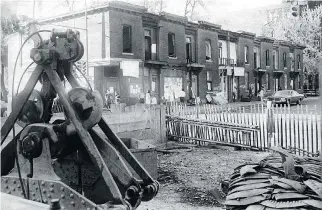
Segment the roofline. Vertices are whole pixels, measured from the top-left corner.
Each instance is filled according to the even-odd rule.
[[[107,11],[109,8],[114,9],[126,10],[143,14],[143,13],[147,13],[147,9],[144,7],[119,1],[112,1],[102,5],[87,9],[87,14],[89,14],[89,15],[98,13],[104,10]],[[41,24],[45,24],[49,22],[52,22],[59,21],[62,19],[72,19],[72,18],[85,16],[86,9],[82,9],[74,12],[70,12],[60,15],[52,17],[41,19],[36,20],[37,23]]]

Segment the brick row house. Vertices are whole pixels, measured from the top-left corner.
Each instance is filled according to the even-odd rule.
[[[199,96],[204,102],[207,93],[214,91],[223,95],[227,100],[232,101],[234,95],[238,100],[250,91],[256,96],[261,86],[265,86],[268,93],[272,93],[279,89],[293,89],[301,91],[303,78],[303,52],[304,47],[266,37],[258,37],[254,34],[242,31],[234,32],[224,30],[218,25],[204,21],[190,22],[184,17],[166,13],[157,14],[148,13],[144,7],[121,2],[109,2],[108,4],[88,10],[89,74],[95,89],[103,95],[106,90],[117,91],[123,101],[138,97],[140,93],[145,93],[149,90],[152,96],[157,97],[158,103],[162,99],[171,100],[179,90],[183,89],[186,93],[186,99]],[[83,28],[85,24],[85,11],[80,11],[38,21],[41,29],[62,28],[68,27]],[[85,45],[85,31],[80,29],[81,42]],[[86,59],[86,53],[82,59]]]

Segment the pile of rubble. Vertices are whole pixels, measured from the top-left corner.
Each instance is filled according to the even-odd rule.
[[[228,209],[266,210],[277,209],[322,209],[322,157],[315,158],[311,157],[299,157],[289,153],[285,150],[281,148],[272,148],[274,152],[270,155],[258,163],[254,164],[247,164],[237,167],[231,177],[226,190],[227,194],[225,204]]]

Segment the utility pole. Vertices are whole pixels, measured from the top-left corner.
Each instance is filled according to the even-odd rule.
[[[89,75],[89,62],[88,64],[89,60],[88,58],[89,56],[89,52],[88,47],[89,49],[88,42],[88,27],[87,12],[87,0],[85,0],[85,20],[86,36],[86,73],[88,77]]]
[[[319,92],[321,95],[322,81],[322,55],[319,59],[319,65],[318,69],[319,75]],[[320,96],[320,119],[322,122],[322,96]],[[322,153],[322,146],[322,144],[319,149],[318,147],[318,149],[321,157]],[[320,37],[320,50],[322,50],[322,37]],[[322,16],[320,20],[320,26],[322,32]],[[320,128],[321,132],[320,136],[322,136],[322,128],[321,130]],[[322,174],[321,177],[322,179]]]

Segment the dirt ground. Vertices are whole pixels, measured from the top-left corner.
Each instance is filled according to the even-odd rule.
[[[234,168],[242,164],[252,162],[257,162],[268,155],[269,153],[265,152],[241,151],[234,151],[231,149],[220,147],[194,147],[192,151],[168,154],[158,153],[158,170],[159,176],[158,180],[161,186],[158,194],[154,199],[148,202],[142,202],[138,209],[139,210],[211,210],[223,209],[222,205],[218,203],[215,197],[215,192],[214,188],[219,187],[220,180],[228,179]]]

